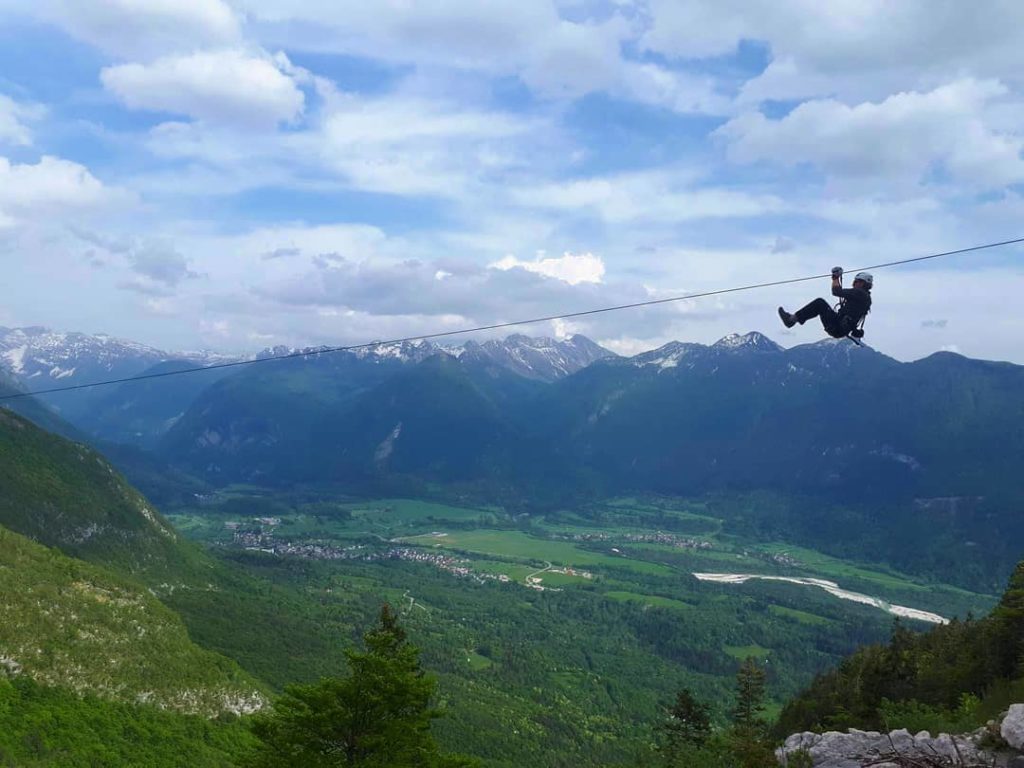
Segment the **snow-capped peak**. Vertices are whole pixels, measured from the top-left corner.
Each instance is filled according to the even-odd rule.
[[[0,328],[0,366],[16,376],[30,388],[37,388],[46,383],[76,384],[137,375],[156,364],[173,359],[186,359],[198,365],[205,365],[237,358],[202,352],[178,354],[165,352],[139,343],[102,334],[93,335],[74,332],[60,332],[37,326],[19,328]]]
[[[514,334],[502,340],[494,339],[480,343],[469,341],[459,347],[444,348],[448,353],[465,359],[504,367],[525,377],[548,381],[553,381],[574,373],[598,360],[615,355],[582,335],[575,335],[563,340]]]
[[[682,359],[700,350],[706,349],[704,345],[674,341],[652,350],[635,356],[629,360],[635,367],[654,367],[660,370],[665,370],[677,367]]]
[[[380,360],[393,360],[401,362],[418,362],[436,354],[440,351],[437,346],[426,340],[374,344],[357,348],[351,351],[358,357],[364,359],[368,358]]]
[[[783,348],[759,332],[751,332],[744,334],[733,333],[723,337],[712,346],[718,349],[775,352],[781,352]]]

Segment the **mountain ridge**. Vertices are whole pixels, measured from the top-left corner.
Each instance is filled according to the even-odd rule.
[[[949,464],[970,431],[943,415],[954,383],[1008,399],[1017,381],[1024,382],[1024,367],[937,357],[906,363],[845,341],[827,340],[784,349],[757,332],[729,335],[711,345],[675,342],[630,358],[605,355],[567,376],[513,393],[506,377],[488,383],[487,360],[470,352],[454,357],[452,370],[471,377],[473,365],[484,364],[476,385],[501,407],[494,413],[495,431],[538,438],[550,447],[550,456],[573,456],[617,485],[617,491],[694,492],[719,482],[728,487],[777,486],[780,477],[825,491],[856,491],[858,471],[871,473],[885,490],[909,493],[916,484],[913,467],[929,473]],[[228,401],[209,390],[201,412],[191,411],[168,435],[179,450],[188,445],[222,456],[225,448],[244,454],[248,443],[267,447],[289,435],[291,418],[327,440],[322,450],[333,451],[328,426],[340,412],[403,368],[392,355],[369,368],[336,360],[282,361],[276,377],[265,374],[262,385],[253,374],[226,380],[221,388],[249,381],[263,399],[243,408],[237,396]],[[1014,440],[987,406],[967,400],[960,402],[982,441],[990,431]],[[909,414],[918,413],[925,424],[946,424],[952,431],[936,444],[927,444]],[[779,435],[795,440],[793,460],[763,449]],[[390,425],[371,442],[380,444],[402,419],[384,418]],[[244,425],[274,419],[274,426],[257,433]],[[204,417],[225,413],[224,430]],[[428,348],[417,348],[424,359],[412,364],[412,370],[429,362]],[[967,476],[942,473],[943,486]],[[978,483],[964,483],[964,493],[979,493]],[[989,468],[1009,477],[998,460]],[[919,453],[933,459],[905,461]],[[429,411],[433,401],[426,397],[421,407]],[[385,399],[374,407],[386,411],[389,406]],[[197,456],[196,468],[210,465]],[[202,438],[212,425],[218,432]],[[965,467],[976,464],[964,454]],[[387,358],[391,370],[380,367]],[[446,439],[459,439],[455,430]]]

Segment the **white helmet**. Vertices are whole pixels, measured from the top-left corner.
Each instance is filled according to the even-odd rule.
[[[854,279],[855,281],[860,280],[866,283],[869,288],[873,287],[873,277],[870,273],[864,272],[860,272],[856,274]]]

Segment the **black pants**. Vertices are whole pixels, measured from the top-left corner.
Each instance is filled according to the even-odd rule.
[[[831,337],[842,338],[848,334],[850,329],[847,325],[848,319],[840,316],[825,299],[819,298],[813,301],[795,313],[796,318],[801,325],[813,317],[820,317],[824,329]]]

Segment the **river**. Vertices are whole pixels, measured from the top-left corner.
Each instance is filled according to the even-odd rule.
[[[758,580],[784,582],[820,588],[841,599],[872,606],[896,616],[937,624],[947,624],[949,620],[935,613],[893,604],[879,598],[843,589],[836,583],[828,580],[806,577],[791,577],[749,574],[705,573],[693,573],[695,577],[702,581],[739,585],[751,580]]]

